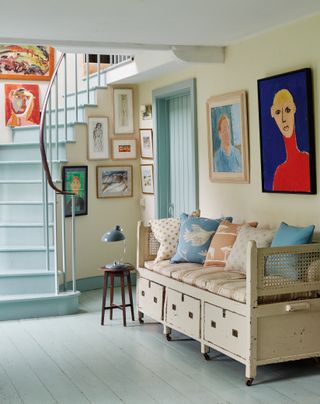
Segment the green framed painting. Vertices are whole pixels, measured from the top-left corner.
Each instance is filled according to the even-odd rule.
[[[75,216],[86,215],[88,214],[88,166],[64,166],[62,169],[63,190],[74,194],[75,204]],[[69,217],[72,216],[72,199],[71,195],[65,195],[65,217]]]

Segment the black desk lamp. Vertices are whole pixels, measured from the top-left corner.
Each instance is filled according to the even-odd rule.
[[[111,264],[107,264],[106,263],[105,268],[112,269],[125,269],[126,265],[129,265],[122,262],[126,252],[126,245],[125,236],[122,231],[121,227],[117,224],[114,229],[110,230],[109,230],[102,236],[101,241],[108,243],[111,242],[116,242],[123,241],[124,244],[123,253],[121,257],[118,261],[115,261]]]

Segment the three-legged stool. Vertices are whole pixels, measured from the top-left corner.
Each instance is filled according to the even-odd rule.
[[[102,302],[101,325],[104,325],[105,310],[110,309],[110,320],[112,320],[113,314],[113,309],[117,308],[122,310],[123,318],[123,325],[126,326],[126,307],[131,307],[131,317],[134,322],[134,311],[132,295],[132,288],[130,275],[130,271],[135,268],[131,265],[127,264],[123,264],[123,266],[119,265],[115,268],[110,267],[110,268],[103,267],[100,269],[104,271],[103,297]],[[117,305],[113,303],[114,291],[114,278],[119,276],[121,285],[121,297],[122,303],[121,305]],[[110,282],[111,280],[110,289],[110,305],[106,306],[107,291],[108,283],[108,278],[110,275]],[[130,304],[125,304],[125,278],[126,276],[129,296]]]

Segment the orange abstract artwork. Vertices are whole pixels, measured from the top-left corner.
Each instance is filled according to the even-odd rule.
[[[40,122],[40,109],[39,86],[34,84],[5,84],[5,112],[6,126],[13,127],[21,126],[38,125]]]

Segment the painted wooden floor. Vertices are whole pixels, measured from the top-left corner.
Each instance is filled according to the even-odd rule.
[[[265,366],[258,369],[258,376],[253,386],[249,388],[244,385],[244,366],[216,352],[210,352],[214,359],[206,363],[200,352],[199,343],[192,341],[177,341],[167,342],[162,333],[162,329],[158,324],[152,323],[141,325],[128,321],[128,328],[122,327],[120,312],[116,313],[113,321],[106,320],[106,326],[100,327],[100,306],[102,290],[83,293],[81,297],[81,313],[71,316],[3,322],[0,323],[0,403],[26,403],[35,404],[58,403],[78,404],[85,403],[203,403],[320,403],[320,365],[312,360]],[[175,333],[176,338],[184,337]]]

